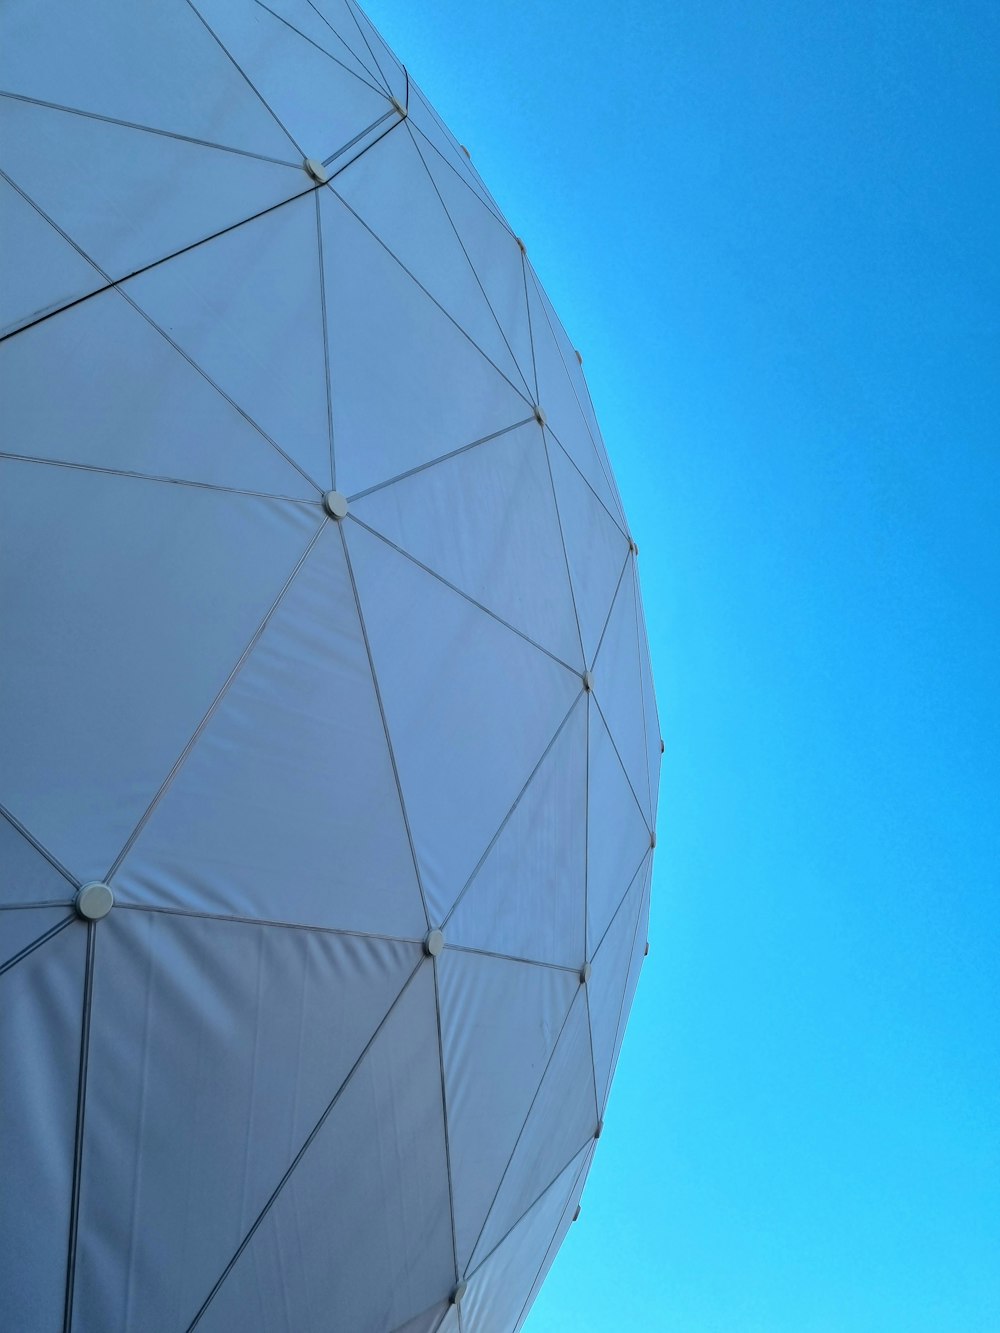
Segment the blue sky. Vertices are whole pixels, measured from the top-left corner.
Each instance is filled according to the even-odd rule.
[[[467,0],[369,0],[368,11],[472,155],[528,250],[584,362],[637,541],[665,740],[651,946],[584,1207],[526,1326],[530,1332],[634,1329],[721,1333],[989,1333],[1000,1329],[1000,875],[998,871],[1000,495],[1000,9],[990,3],[724,3],[469,5]]]

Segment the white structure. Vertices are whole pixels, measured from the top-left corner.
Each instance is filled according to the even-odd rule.
[[[350,0],[8,1],[0,21],[0,331],[2,627],[0,638],[0,1311],[10,1330],[505,1332],[519,1325],[573,1215],[587,1174],[644,949],[660,745],[630,537],[576,356],[518,242],[467,158]]]

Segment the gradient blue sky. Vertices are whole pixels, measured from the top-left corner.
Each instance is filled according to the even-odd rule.
[[[471,5],[467,0],[369,0],[367,10],[474,158],[528,251],[579,348],[637,539],[665,741],[651,946],[584,1207],[526,1326],[530,1333],[635,1330],[737,1333],[995,1333],[1000,1327],[1000,1006],[998,589],[1000,585],[1000,7],[991,3],[698,2]]]

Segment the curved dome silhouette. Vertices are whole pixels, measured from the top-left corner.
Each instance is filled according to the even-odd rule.
[[[519,242],[470,162],[369,23],[347,0],[57,5],[35,1],[8,7],[0,68],[0,394],[6,427],[0,470],[3,635],[0,639],[0,1116],[4,1154],[0,1296],[10,1328],[40,1330],[320,1330],[499,1333],[519,1326],[573,1217],[590,1164],[644,951],[661,746],[631,538],[577,357]]]

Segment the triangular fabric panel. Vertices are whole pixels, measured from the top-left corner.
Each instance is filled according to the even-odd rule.
[[[650,846],[650,835],[600,713],[592,699],[589,724],[588,820],[588,955],[593,954]]]
[[[594,1134],[598,1124],[590,1040],[585,998],[581,987],[549,1064],[477,1246],[470,1268],[474,1269],[482,1262]]]
[[[0,812],[0,906],[31,903],[70,903],[77,888]],[[4,788],[3,796],[8,796],[13,780],[2,757],[0,757],[0,787]]]
[[[7,98],[0,98],[0,130],[4,145],[4,167],[11,179],[114,281],[310,189],[312,183],[304,171],[162,135]]]
[[[609,1089],[615,1073],[626,1028],[644,960],[648,936],[648,929],[652,864],[650,860],[644,871],[645,882],[633,947],[610,1068]]]
[[[70,917],[71,909],[67,905],[59,907],[44,907],[0,910],[0,971],[8,967],[24,950],[37,942],[51,929]]]
[[[330,158],[393,108],[386,96],[272,14],[263,4],[238,12],[225,0],[197,0],[198,8],[217,36],[306,157],[322,160]]]
[[[320,490],[330,489],[332,475],[316,201],[309,195],[170,261],[127,283],[123,290],[161,326],[220,388],[303,469]]]
[[[548,452],[587,665],[593,664],[629,551],[628,542],[603,505],[554,439],[548,435]]]
[[[612,508],[622,525],[627,526],[612,468],[608,459],[587,384],[583,373],[581,356],[571,343],[560,320],[536,275],[529,273],[528,283],[533,281],[540,304],[547,318],[549,329],[558,345],[566,372],[581,410],[586,420],[602,471],[614,501]]]
[[[525,383],[530,387],[535,383],[522,252],[516,239],[495,212],[465,180],[447,165],[433,148],[418,136],[416,142],[478,279],[508,341]]]
[[[3,1186],[0,1190],[0,1289],[4,1294],[3,1321],[11,1329],[61,1329],[62,1323],[73,1176],[87,928],[74,922],[0,977],[0,1123],[4,1148]]]
[[[433,978],[429,961],[403,993],[359,1066],[197,1325],[201,1333],[265,1333],[278,1328],[392,1329],[431,1307],[455,1286]],[[356,1206],[329,1207],[333,1198],[358,1201]],[[374,1188],[379,1206],[370,1206]]]
[[[636,940],[637,925],[645,892],[647,859],[615,914],[593,958],[591,976],[587,990],[598,1103],[602,1108],[606,1099],[625,987]]]
[[[530,404],[347,209],[329,190],[320,192],[334,424],[337,489],[351,496],[523,421],[531,415]]]
[[[409,821],[433,925],[443,919],[484,853],[580,690],[579,678],[448,588],[385,543],[348,519],[344,529]]]
[[[357,517],[512,625],[582,672],[580,643],[542,434],[534,421],[366,495],[351,508]]]
[[[122,6],[118,0],[95,0],[58,7],[58,22],[53,22],[52,7],[33,0],[6,0],[4,7],[5,39],[0,55],[0,84],[5,90],[81,110],[280,159],[295,161],[294,146],[198,17],[193,5]]]
[[[590,1146],[585,1152],[572,1189],[559,1222],[516,1324],[514,1330],[520,1330],[524,1323],[536,1297],[563,1242],[572,1225],[588,1176],[596,1143]]]
[[[511,1333],[523,1308],[530,1290],[538,1255],[544,1252],[559,1224],[578,1179],[588,1148],[583,1148],[506,1237],[470,1277],[462,1306],[463,1319],[467,1327],[479,1333]]]
[[[405,105],[408,85],[407,74],[398,57],[394,54],[354,0],[313,0],[326,18],[359,59],[374,74],[378,74],[378,83]]]
[[[527,394],[529,390],[521,375],[431,177],[408,129],[402,129],[386,136],[334,178],[332,188],[434,300],[439,303],[488,358]]]
[[[188,487],[159,485],[125,477],[0,459],[0,562],[8,575],[0,592],[0,672],[7,685],[0,699],[0,729],[6,741],[0,802],[80,881],[103,877],[236,663],[315,531],[318,515],[302,506]]]
[[[471,155],[456,139],[440,118],[418,87],[411,82],[409,86],[409,122],[419,133],[422,148],[425,142],[432,152],[436,153],[442,162],[482,199],[502,222],[502,216],[490,193],[472,162]]]
[[[447,949],[438,963],[438,975],[457,1256],[460,1272],[469,1260],[571,1004],[581,986],[576,973]]]
[[[541,301],[538,285],[529,269],[527,286],[529,315],[537,383],[538,401],[544,411],[549,428],[618,523],[624,528],[624,522],[618,513],[619,506],[604,470]]]
[[[81,1328],[185,1329],[327,1106],[336,1095],[421,958],[419,946],[302,930],[284,930],[118,908],[100,925],[92,1011],[77,1273],[73,1308]]]
[[[573,967],[581,967],[585,954],[586,814],[587,764],[587,703],[582,695],[447,922],[448,942]]]
[[[172,906],[198,911],[420,938],[427,928],[391,761],[338,527],[331,522],[308,556],[243,666],[115,876],[113,887],[125,901]]]
[[[358,28],[344,0],[323,0],[323,5],[315,5],[309,0],[258,0],[269,10],[293,28],[306,40],[313,43],[348,71],[370,85],[372,89],[386,95],[388,90],[383,84],[371,54],[360,37]]]
[[[444,1322],[449,1312],[455,1309],[448,1301],[437,1303],[430,1309],[421,1313],[397,1328],[392,1333],[444,1333],[448,1326]],[[456,1322],[453,1327],[458,1327]]]
[[[58,232],[17,190],[0,177],[0,335],[105,286],[106,280],[102,273],[67,242]]]
[[[595,692],[606,722],[639,803],[651,826],[648,759],[639,663],[640,653],[634,579],[628,569],[621,581],[594,666]]]
[[[15,454],[171,480],[184,480],[317,501],[319,491],[120,294],[113,288],[0,344],[0,395],[4,404],[6,449]],[[74,388],[73,394],[53,390],[51,369],[54,365]]]

